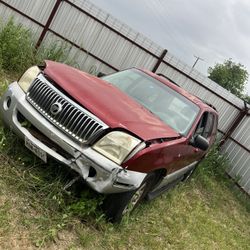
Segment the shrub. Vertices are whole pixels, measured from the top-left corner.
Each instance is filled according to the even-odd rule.
[[[58,41],[49,45],[44,45],[40,46],[36,54],[36,64],[42,63],[45,59],[55,61],[62,62],[68,64],[68,65],[77,66],[74,60],[74,57],[73,59],[69,59],[69,54],[72,47],[70,46],[65,42]]]
[[[208,188],[211,188],[211,184],[212,185],[218,181],[225,184],[228,183],[228,179],[226,173],[226,169],[228,168],[229,164],[229,163],[225,154],[224,156],[220,151],[218,144],[215,144],[211,149],[206,157],[200,164],[195,173],[196,179],[197,180],[201,183]]]
[[[2,69],[9,71],[13,71],[20,72],[22,71],[34,63],[34,45],[32,37],[32,33],[27,29],[24,28],[20,25],[16,25],[12,18],[5,25],[0,26],[0,61]]]
[[[35,42],[34,36],[30,30],[24,27],[20,24],[15,24],[13,17],[5,24],[0,24],[0,69],[5,71],[21,73],[31,66],[36,64],[40,64],[46,59],[62,62],[73,65],[76,65],[73,59],[69,60],[69,53],[71,48],[72,47],[63,42],[54,42],[49,46],[43,45],[36,51],[35,46],[36,40]]]

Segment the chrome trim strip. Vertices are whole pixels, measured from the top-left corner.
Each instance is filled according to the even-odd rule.
[[[34,107],[45,117],[53,124],[57,127],[62,130],[74,139],[80,142],[85,142],[93,135],[98,131],[108,128],[108,125],[107,125],[97,117],[81,106],[76,103],[60,91],[52,84],[41,74],[39,74],[30,87],[27,93],[26,98],[33,107]],[[55,101],[59,101],[62,105],[63,112],[56,115],[52,116],[47,112],[49,108]],[[45,92],[47,97],[48,98],[43,98]],[[81,121],[83,123],[78,125]],[[34,92],[31,90],[34,89]],[[47,100],[47,103],[44,102]]]
[[[179,177],[184,176],[184,174],[188,172],[190,170],[195,167],[195,165],[199,162],[197,161],[196,161],[192,163],[187,166],[176,171],[164,177],[164,178],[158,186],[154,189],[151,191],[153,192],[161,188],[178,179]]]

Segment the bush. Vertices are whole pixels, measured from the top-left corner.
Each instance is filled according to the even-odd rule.
[[[212,185],[218,181],[222,184],[223,182],[224,184],[229,183],[228,178],[226,174],[226,169],[228,168],[229,164],[229,163],[225,154],[224,156],[220,151],[218,144],[215,144],[211,149],[206,157],[200,164],[195,173],[196,179],[197,180],[209,189]]]
[[[0,69],[5,70],[4,71],[21,73],[29,67],[33,65],[40,64],[46,59],[53,60],[70,64],[75,64],[73,60],[69,60],[68,57],[71,47],[65,43],[61,42],[55,42],[49,46],[43,45],[36,51],[35,46],[36,42],[33,35],[31,31],[20,24],[15,24],[14,19],[12,18],[5,24],[1,23],[0,28]]]
[[[15,71],[20,72],[22,71],[34,63],[34,46],[31,32],[20,25],[15,25],[12,17],[5,25],[0,26],[0,61],[2,69],[9,71]]]
[[[76,67],[78,66],[74,60],[74,57],[73,59],[69,59],[69,54],[72,47],[67,44],[66,42],[62,42],[58,41],[58,42],[50,44],[51,45],[44,45],[40,46],[36,54],[36,64],[42,63],[45,59],[55,61],[62,62]]]
[[[220,177],[224,176],[226,168],[227,168],[229,163],[225,155],[223,155],[220,151],[218,144],[215,144],[211,149],[206,157],[202,163],[202,167],[200,169],[203,173],[212,177]]]

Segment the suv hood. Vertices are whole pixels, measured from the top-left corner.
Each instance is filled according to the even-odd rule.
[[[46,61],[46,68],[44,69],[44,73],[71,96],[74,99],[112,128],[123,128],[133,133],[145,141],[154,139],[165,138],[173,138],[181,136],[177,132],[168,126],[142,106],[130,97],[114,86],[103,80],[66,65],[51,61]]]

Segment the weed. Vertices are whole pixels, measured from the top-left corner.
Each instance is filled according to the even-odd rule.
[[[2,93],[7,89],[8,85],[8,80],[6,79],[2,79],[4,80],[0,80],[0,93]]]
[[[31,227],[35,225],[39,225],[39,229],[30,233],[31,238],[36,246],[43,247],[49,241],[54,241],[57,236],[58,232],[63,230],[70,226],[75,217],[82,221],[91,221],[97,223],[95,219],[101,218],[101,212],[97,211],[103,197],[97,196],[94,192],[84,188],[84,184],[80,183],[69,190],[64,190],[64,186],[73,178],[75,174],[69,171],[66,167],[58,165],[56,162],[52,161],[46,164],[32,154],[24,147],[22,142],[10,131],[0,127],[0,148],[1,154],[4,158],[8,166],[2,173],[4,177],[4,181],[8,188],[14,191],[18,190],[19,196],[24,197],[29,202],[24,202],[25,206],[21,208],[21,212],[32,210],[39,216],[26,217],[22,219],[22,224],[26,227]]]
[[[69,65],[76,66],[78,66],[74,60],[74,58],[73,57],[71,60],[69,55],[72,47],[70,46],[65,42],[58,41],[51,44],[47,44],[40,46],[36,54],[36,58],[37,64],[41,63],[45,60],[44,59],[65,63]]]
[[[220,177],[224,176],[225,171],[229,164],[227,158],[220,152],[218,144],[215,144],[211,149],[206,157],[202,162],[201,167],[199,167],[200,173],[201,174],[208,175],[206,176]]]
[[[98,198],[94,192],[89,190],[88,191],[82,192],[81,195],[77,201],[71,204],[67,207],[68,212],[79,217],[82,219],[83,219],[90,216],[97,216],[99,213],[97,211],[100,206],[102,199],[101,197]],[[95,197],[97,198],[92,198]]]
[[[28,67],[33,64],[34,60],[34,47],[33,43],[32,34],[28,29],[26,29],[20,25],[15,25],[13,18],[11,18],[6,25],[2,26],[0,30],[0,57],[1,65],[2,69],[9,71],[15,71],[20,72]]]
[[[224,183],[228,181],[226,176],[225,171],[229,164],[227,159],[224,155],[220,153],[219,149],[218,144],[215,144],[211,149],[206,157],[201,162],[198,166],[196,171],[194,173],[194,177],[197,177],[199,180],[203,185],[205,187],[211,188],[211,184],[212,186],[214,184],[214,180],[219,181],[222,183]]]
[[[6,233],[9,229],[10,217],[8,211],[9,213],[10,207],[10,203],[6,201],[2,204],[0,202],[0,226],[1,224],[0,232],[0,236],[2,233]]]
[[[35,48],[35,42],[33,33],[28,29],[24,27],[20,24],[15,24],[13,17],[5,24],[1,23],[0,30],[0,69],[9,72],[18,72],[19,74],[23,72],[28,68],[33,65],[41,64],[45,59],[63,62],[68,64],[75,65],[74,59],[69,59],[69,54],[71,49],[72,48],[65,43],[61,42],[54,42],[50,45],[45,45],[41,46],[37,51]]]

